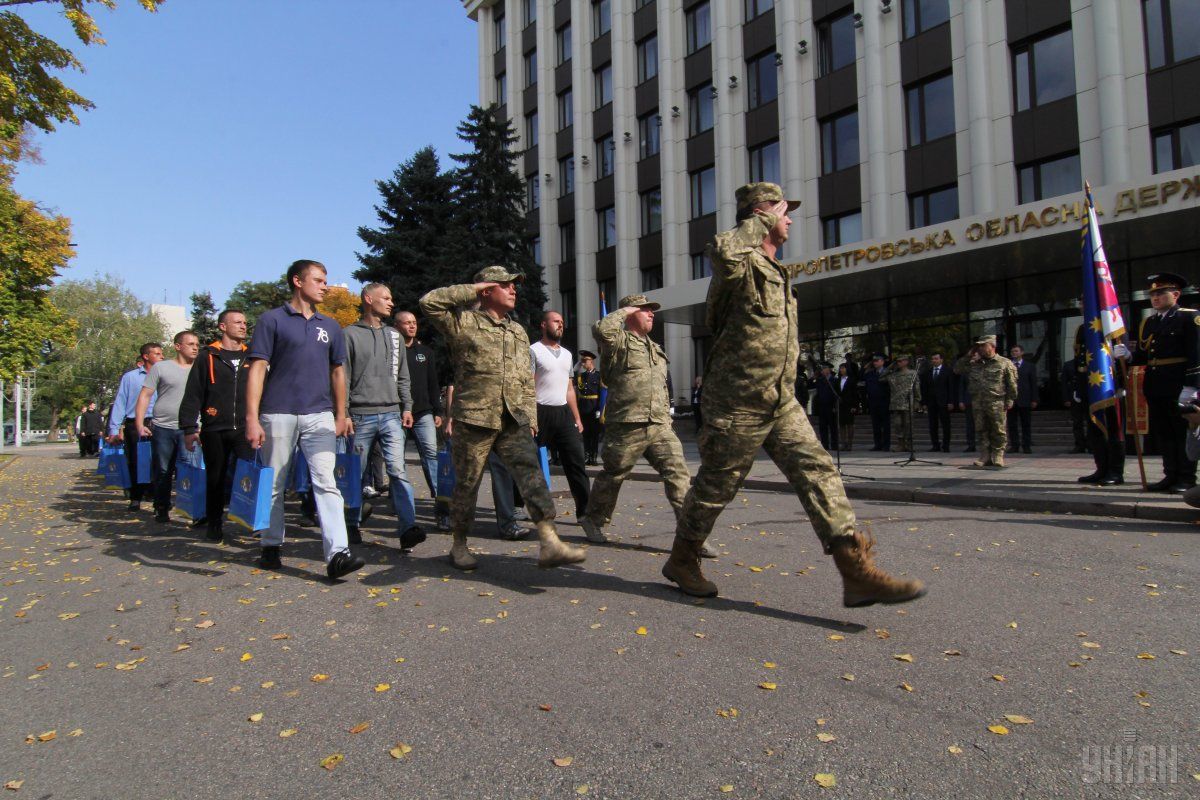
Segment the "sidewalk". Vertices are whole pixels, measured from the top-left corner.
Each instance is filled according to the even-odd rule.
[[[986,508],[1130,518],[1176,522],[1200,522],[1200,511],[1184,504],[1177,495],[1144,492],[1141,488],[1136,457],[1126,459],[1125,485],[1105,488],[1081,485],[1075,480],[1094,471],[1092,457],[1051,451],[1006,456],[1007,469],[1000,471],[961,469],[974,461],[976,454],[963,453],[961,442],[948,453],[916,452],[916,458],[937,462],[941,465],[918,463],[898,467],[895,463],[908,455],[854,450],[842,453],[841,466],[850,498],[970,508]],[[744,486],[758,490],[792,491],[781,474],[764,452],[760,454]],[[682,441],[692,475],[698,469],[699,459],[690,421],[675,426]],[[1162,476],[1160,457],[1146,457],[1147,480],[1152,484]],[[632,480],[658,480],[657,474],[643,461],[635,468]]]

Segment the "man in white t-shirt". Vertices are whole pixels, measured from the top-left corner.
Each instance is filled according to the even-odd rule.
[[[184,437],[179,420],[179,412],[191,366],[198,356],[200,343],[197,333],[189,330],[178,333],[174,338],[175,358],[155,363],[147,375],[137,401],[135,415],[142,437],[151,437],[152,450],[155,521],[161,524],[168,522],[175,465]],[[152,414],[152,427],[145,421],[151,398],[155,398]]]
[[[563,317],[557,311],[545,311],[540,326],[543,337],[530,347],[535,383],[537,410],[538,444],[557,451],[576,505],[576,519],[586,515],[589,493],[582,436],[583,426],[579,413],[571,373],[573,361],[571,352],[560,345],[564,327]]]

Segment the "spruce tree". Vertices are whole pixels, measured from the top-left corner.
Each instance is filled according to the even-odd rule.
[[[206,345],[219,339],[221,334],[217,326],[215,303],[210,292],[205,291],[190,294],[191,310],[191,328],[198,336],[202,345]]]
[[[453,236],[461,244],[455,259],[456,282],[468,282],[479,269],[495,264],[524,273],[525,280],[518,290],[517,318],[526,325],[537,321],[546,303],[542,268],[532,259],[525,219],[525,183],[516,166],[522,152],[516,149],[517,135],[510,122],[499,113],[499,106],[494,104],[486,108],[473,105],[468,116],[458,129],[458,136],[472,148],[468,152],[451,156],[459,165],[454,174],[457,192]]]

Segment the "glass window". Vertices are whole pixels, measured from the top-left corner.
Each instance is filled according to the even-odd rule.
[[[559,196],[563,197],[573,193],[575,186],[575,168],[573,155],[569,155],[559,160],[558,165],[560,181],[560,187]]]
[[[1200,121],[1156,132],[1154,136],[1154,172],[1162,172],[1194,166],[1200,162]]]
[[[860,211],[822,219],[824,247],[831,248],[857,242],[862,240],[862,216]]]
[[[534,263],[540,266],[543,264],[542,259],[542,250],[540,237],[536,237],[529,240],[529,253]]]
[[[507,85],[505,72],[501,72],[496,75],[495,82],[496,102],[502,105],[507,102]]]
[[[1016,110],[1022,111],[1073,95],[1075,91],[1075,70],[1071,29],[1067,29],[1016,47],[1013,51],[1014,86]]]
[[[537,174],[526,177],[527,195],[527,209],[534,210],[540,208],[540,187]]]
[[[571,25],[568,23],[556,31],[556,44],[557,64],[560,65],[572,59]]]
[[[745,20],[749,21],[759,16],[772,8],[773,0],[744,0],[745,10]]]
[[[537,147],[539,140],[539,126],[538,122],[539,118],[537,110],[525,115],[525,142],[527,148]]]
[[[614,246],[617,240],[615,207],[610,206],[596,211],[597,217],[597,233],[598,239],[597,246],[599,250]]]
[[[493,25],[493,38],[494,52],[497,52],[505,46],[507,38],[506,23],[504,14],[499,14],[494,18]]]
[[[654,77],[658,74],[658,52],[657,35],[652,35],[637,44],[637,80],[639,84]]]
[[[747,76],[749,84],[748,100],[750,110],[777,99],[777,72],[776,57],[774,51],[761,55],[747,62]]]
[[[690,55],[711,43],[711,14],[709,2],[704,2],[689,9],[685,14],[685,24],[687,40],[687,54]]]
[[[716,190],[715,171],[714,167],[709,167],[690,174],[690,216],[692,219],[716,212]]]
[[[1018,202],[1022,204],[1079,192],[1082,187],[1079,156],[1075,154],[1068,155],[1024,166],[1018,167]]]
[[[596,155],[595,155],[598,171],[597,178],[605,177],[613,174],[615,157],[615,142],[611,134],[600,139],[595,142]]]
[[[1189,59],[1200,55],[1200,0],[1143,0],[1148,65],[1152,69],[1157,68]]]
[[[522,0],[522,15],[523,27],[536,22],[537,16],[537,0]]]
[[[560,252],[560,257],[562,262],[574,261],[575,257],[575,226],[573,221],[559,225]]]
[[[635,6],[635,10],[648,6],[655,0],[636,0]]]
[[[593,0],[592,7],[593,33],[593,40],[611,31],[611,7],[610,0]]]
[[[779,141],[777,140],[749,149],[749,181],[754,182],[769,182],[782,184],[779,147]]]
[[[922,193],[910,195],[909,199],[910,215],[910,227],[917,228],[938,224],[959,218],[957,186],[951,186]]]
[[[857,110],[821,122],[822,162],[822,174],[827,174],[860,164],[859,149],[859,136]]]
[[[855,36],[852,13],[848,12],[839,16],[822,21],[817,26],[817,34],[819,53],[818,78],[854,63],[856,57]]]
[[[525,87],[527,88],[537,83],[537,50],[532,50],[525,54],[524,59]]]
[[[663,268],[661,264],[652,266],[641,269],[641,291],[645,292],[663,288]]]
[[[693,136],[708,130],[712,128],[714,123],[713,104],[713,88],[711,83],[706,83],[691,90],[688,94],[689,124],[689,136]]]
[[[662,227],[662,215],[661,208],[662,202],[661,189],[656,187],[640,195],[641,203],[641,226],[642,236],[660,231]]]
[[[616,293],[615,278],[610,278],[603,280],[597,280],[597,287],[601,298],[605,299],[608,304],[617,302],[618,295]],[[615,310],[615,308],[610,306],[610,310]]]
[[[639,132],[639,158],[643,159],[659,153],[661,144],[661,118],[655,110],[648,114],[639,118],[638,122]]]
[[[908,129],[908,146],[912,147],[950,135],[955,133],[953,86],[952,75],[944,75],[906,89],[906,101]]]
[[[691,277],[693,280],[711,276],[712,274],[712,266],[711,261],[707,252],[694,253],[690,255]]]
[[[612,69],[611,64],[607,64],[595,70],[594,75],[595,109],[599,109],[612,101]]]
[[[558,130],[563,130],[573,124],[573,94],[571,89],[568,89],[557,96],[557,114]]]
[[[560,307],[565,329],[569,329],[573,326],[576,315],[576,297],[575,288],[560,291]]]
[[[904,37],[909,38],[944,23],[948,21],[950,16],[949,0],[902,0]]]

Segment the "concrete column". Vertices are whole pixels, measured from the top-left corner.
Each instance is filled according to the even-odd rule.
[[[540,183],[541,207],[539,214],[539,235],[541,240],[542,262],[549,306],[561,307],[558,265],[563,261],[560,253],[557,231],[558,220],[557,205],[553,197],[548,197],[549,188],[544,181],[544,174],[555,172],[554,136],[556,103],[554,92],[554,72],[557,56],[553,23],[553,4],[551,0],[540,0],[537,37],[538,59],[538,172],[536,178]],[[524,116],[523,111],[519,123],[523,135]]]
[[[803,198],[805,172],[802,148],[807,140],[804,119],[804,103],[805,89],[801,77],[801,67],[807,57],[797,54],[798,41],[807,38],[801,32],[800,3],[781,3],[776,6],[776,52],[783,57],[783,65],[779,70],[779,88],[778,105],[780,116],[780,150],[782,186],[788,198]],[[802,219],[808,208],[794,212],[792,234],[787,245],[787,258],[789,262],[801,259],[809,240]]]
[[[985,213],[995,208],[994,156],[989,76],[988,72],[989,48],[986,33],[984,4],[982,0],[969,0],[963,3],[963,21],[965,44],[965,77],[967,84],[967,102],[971,180],[972,190],[970,199],[960,195],[961,216]]]
[[[620,297],[640,290],[640,265],[638,255],[638,240],[641,234],[639,200],[636,175],[636,143],[625,142],[625,132],[634,133],[636,129],[634,88],[637,82],[636,49],[634,45],[632,4],[613,3],[612,12],[613,121],[614,193],[617,219],[616,272],[616,289],[618,298],[610,299],[610,304]],[[599,169],[593,154],[593,173]]]
[[[572,75],[574,114],[575,191],[574,196],[576,251],[576,288],[577,314],[581,333],[597,319],[599,305],[595,263],[595,255],[598,241],[592,177],[594,169],[581,169],[581,156],[586,153],[591,159],[591,113],[594,107],[594,92],[591,57],[592,26],[591,21],[591,5],[589,0],[572,0]],[[579,341],[585,341],[587,337],[579,336]]]
[[[683,66],[686,48],[682,25],[678,23],[679,12],[671,3],[661,1],[658,5],[659,66],[658,85],[659,89],[660,147],[659,157],[662,197],[664,286],[673,286],[691,279],[688,245],[688,219],[689,215],[685,141],[687,130],[686,97],[684,87]],[[672,117],[672,106],[680,108],[680,117]]]
[[[865,143],[860,141],[860,149],[865,144],[867,158],[864,164],[867,201],[864,205],[864,238],[882,238],[887,232],[887,214],[889,195],[887,132],[889,128],[884,99],[884,55],[882,29],[884,19],[874,13],[875,9],[869,7],[863,21],[861,61],[865,78],[865,106],[860,106],[859,125],[860,137],[865,133]]]
[[[1105,184],[1123,183],[1131,179],[1129,123],[1125,99],[1126,88],[1119,0],[1093,0],[1094,45],[1090,57],[1095,59],[1100,118],[1103,176],[1099,179]],[[1078,41],[1075,48],[1076,58],[1087,51]]]
[[[746,73],[742,47],[741,20],[742,4],[734,2],[711,3],[713,36],[712,45],[714,56],[713,85],[718,93],[714,101],[715,139],[715,163],[717,202],[717,229],[732,226],[736,211],[735,189],[745,180],[745,129],[744,116],[746,85]],[[732,75],[738,77],[738,89],[729,89],[729,79]]]

